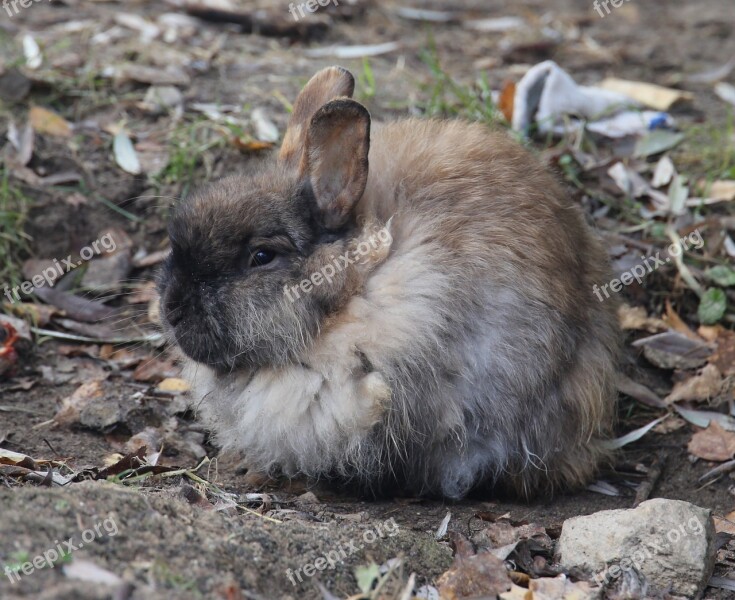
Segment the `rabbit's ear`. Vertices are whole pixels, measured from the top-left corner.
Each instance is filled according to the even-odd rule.
[[[362,196],[367,182],[371,119],[367,109],[356,101],[349,99],[339,99],[329,102],[317,111],[313,117],[307,131],[305,149],[300,166],[301,177],[308,178],[314,194],[321,222],[327,229],[334,230],[345,224],[355,204]]]
[[[350,72],[340,67],[332,66],[321,70],[312,77],[299,94],[295,102],[279,155],[280,160],[295,167],[300,163],[303,152],[307,129],[314,114],[329,101],[339,97],[352,97],[355,84],[354,78]]]

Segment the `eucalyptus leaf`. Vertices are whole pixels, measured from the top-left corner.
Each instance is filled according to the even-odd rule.
[[[128,173],[135,175],[141,174],[142,170],[139,159],[130,138],[122,131],[115,136],[113,144],[114,157],[118,166]]]
[[[634,158],[643,158],[659,154],[673,148],[683,141],[686,136],[683,134],[661,129],[657,129],[647,134],[638,140],[635,146],[634,153]]]
[[[656,419],[644,426],[634,430],[621,437],[603,442],[604,447],[607,449],[613,450],[621,448],[640,439],[670,415],[665,415],[657,419]]]

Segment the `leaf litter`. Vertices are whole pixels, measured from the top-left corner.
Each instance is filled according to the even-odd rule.
[[[22,453],[0,455],[1,474],[15,482],[57,486],[84,471],[89,478],[113,478],[128,485],[175,473],[197,487],[204,504],[237,505],[267,516],[264,499],[242,502],[196,475],[212,448],[186,415],[186,382],[180,379],[175,355],[161,354],[157,296],[152,271],[169,253],[162,212],[198,178],[213,178],[277,144],[286,123],[285,101],[297,85],[243,76],[233,44],[245,44],[252,57],[281,50],[251,31],[285,41],[310,60],[338,59],[374,67],[378,79],[360,90],[377,114],[410,113],[505,120],[540,148],[550,141],[549,163],[565,177],[578,201],[590,212],[615,260],[651,256],[696,230],[704,242],[623,291],[627,307],[621,310],[629,366],[617,381],[625,404],[614,446],[632,452],[686,432],[685,445],[709,480],[727,477],[735,420],[732,415],[735,350],[733,281],[735,172],[725,144],[722,160],[700,169],[702,150],[695,148],[696,162],[687,159],[694,110],[705,99],[732,105],[731,62],[715,61],[674,80],[636,81],[577,18],[518,14],[498,15],[485,10],[396,8],[383,15],[386,36],[373,38],[353,32],[350,18],[375,18],[370,2],[347,2],[297,24],[284,8],[263,11],[245,2],[168,2],[168,13],[155,9],[138,16],[113,2],[104,20],[77,15],[63,23],[43,24],[17,36],[18,67],[0,67],[0,98],[13,103],[27,102],[27,110],[15,111],[3,153],[5,175],[44,206],[66,206],[58,220],[79,224],[81,214],[105,214],[61,241],[51,227],[36,229],[31,258],[41,262],[63,257],[104,234],[113,215],[132,241],[113,261],[101,256],[3,309],[24,320],[23,333],[3,316],[0,343],[2,395],[33,391],[34,384],[71,387],[54,395],[59,404],[39,416],[40,431],[92,432],[122,456],[111,466],[72,470],[69,460],[35,460]],[[500,598],[541,598],[588,593],[563,573],[541,573],[550,559],[524,535],[536,529],[499,520],[488,523],[484,549],[471,552],[441,579],[446,595],[461,597],[467,585],[504,586]],[[395,34],[400,23],[453,27],[493,44],[494,52],[474,58],[473,71],[445,77],[441,61],[452,58],[440,38],[434,72],[425,54],[412,60],[417,39]],[[370,564],[362,578],[366,598],[439,593],[421,584],[404,563]],[[593,489],[624,499],[646,474],[636,469],[597,480]],[[245,86],[209,94],[197,81],[217,69],[235,72]],[[378,97],[406,74],[406,63],[416,72],[416,87],[384,102]],[[88,43],[56,57],[53,44],[83,32]],[[82,70],[95,77],[99,87],[70,95],[60,76],[83,88]],[[546,89],[535,106],[527,91],[542,80]],[[296,81],[310,69],[284,64],[288,77]],[[579,99],[603,101],[604,110],[588,111]],[[268,63],[254,58],[252,73],[268,71]],[[58,95],[54,102],[38,92],[45,89]],[[508,569],[508,556],[524,569]],[[457,516],[446,523],[449,538]],[[37,348],[45,364],[35,366]]]

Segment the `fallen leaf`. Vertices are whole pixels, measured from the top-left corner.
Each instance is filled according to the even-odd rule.
[[[697,315],[701,323],[706,324],[714,324],[721,320],[725,314],[727,307],[727,298],[725,293],[722,289],[716,288],[708,288],[702,297],[697,311]]]
[[[665,303],[666,311],[663,317],[663,321],[672,329],[684,335],[695,342],[702,342],[701,338],[687,326],[672,306],[670,301],[668,298]]]
[[[117,586],[122,583],[122,579],[110,571],[98,566],[92,562],[84,559],[76,559],[64,565],[62,569],[67,578],[80,580],[89,583],[97,585]]]
[[[716,84],[714,90],[718,97],[727,102],[735,106],[735,86],[725,82],[721,82]]]
[[[498,102],[498,107],[508,122],[511,124],[513,116],[515,94],[516,88],[516,84],[511,81],[506,81],[503,86]]]
[[[276,143],[279,139],[279,132],[276,126],[267,116],[263,108],[256,108],[251,114],[251,120],[255,129],[256,137],[258,141],[270,143]]]
[[[613,450],[621,448],[640,439],[648,433],[652,429],[669,416],[665,415],[657,419],[616,439],[605,441],[603,444],[605,448]]]
[[[371,563],[370,565],[357,567],[355,570],[355,576],[359,589],[367,596],[373,587],[374,582],[380,578],[380,567],[375,563]]]
[[[722,389],[724,383],[721,375],[717,367],[711,364],[707,364],[702,370],[700,374],[681,382],[677,383],[671,393],[664,400],[669,404],[680,401],[688,401],[707,400],[717,397]]]
[[[666,408],[666,403],[658,397],[655,393],[645,386],[639,383],[634,381],[625,375],[620,373],[617,380],[617,390],[631,397],[648,406],[659,408]]]
[[[717,346],[715,351],[708,361],[713,365],[726,377],[735,376],[735,332],[720,327],[715,342]]]
[[[273,147],[273,143],[255,140],[245,137],[233,137],[233,143],[235,147],[242,151],[249,152],[258,152],[269,149]]]
[[[735,180],[716,180],[709,187],[709,196],[714,199],[718,200],[729,201],[735,200]]]
[[[119,83],[123,83],[129,81],[134,81],[154,85],[188,86],[191,80],[188,74],[182,69],[175,65],[170,65],[164,69],[160,69],[141,65],[131,64],[127,64],[116,67],[113,67],[105,71],[104,75],[111,76]]]
[[[146,382],[157,382],[167,378],[174,378],[180,374],[180,369],[174,365],[173,361],[154,358],[149,360],[144,360],[138,365],[133,374],[133,378],[137,381]]]
[[[125,132],[120,131],[115,137],[113,144],[113,150],[116,163],[126,172],[135,175],[139,175],[142,171],[139,159],[131,141]]]
[[[364,45],[346,46],[334,46],[304,50],[304,55],[310,58],[321,58],[332,57],[342,59],[351,59],[376,56],[392,52],[401,48],[401,44],[397,42],[384,42],[386,43]]]
[[[487,551],[473,556],[455,559],[455,564],[438,579],[437,585],[442,600],[458,600],[476,597],[492,597],[510,590],[512,583],[504,562]]]
[[[716,533],[727,533],[731,535],[735,535],[735,510],[722,517],[713,515],[714,524]]]
[[[8,126],[7,137],[17,154],[12,161],[22,166],[26,166],[30,161],[32,157],[34,148],[34,130],[29,121],[22,129],[18,129],[12,120]]]
[[[101,380],[94,380],[83,384],[70,395],[61,401],[61,405],[54,418],[54,423],[66,425],[79,422],[82,410],[95,401],[103,397],[104,391]]]
[[[697,368],[705,364],[712,351],[708,345],[701,341],[696,341],[680,333],[673,331],[662,333],[638,340],[632,343],[632,347],[642,347],[645,357],[656,366],[663,369],[678,369],[683,370]]]
[[[622,94],[656,110],[666,111],[677,102],[684,100],[693,100],[693,93],[664,87],[649,83],[625,80],[614,78],[606,78],[597,86],[604,89]]]
[[[706,270],[705,273],[709,278],[717,284],[723,287],[730,287],[735,286],[735,270],[729,267],[721,265],[722,266],[716,266]]]
[[[653,317],[649,317],[644,307],[632,307],[627,304],[622,304],[618,309],[618,319],[621,327],[625,330],[644,330],[653,333],[662,331],[666,331],[668,327],[666,323],[660,319]]]
[[[40,48],[34,37],[30,34],[25,34],[22,39],[23,49],[27,67],[32,70],[36,70],[41,67],[43,60]]]
[[[689,453],[705,460],[717,462],[722,462],[732,459],[735,454],[735,432],[724,430],[717,422],[712,421],[707,428],[694,434],[688,445],[688,449]]]
[[[656,155],[669,150],[675,147],[682,142],[685,138],[684,134],[662,129],[658,129],[648,133],[642,137],[636,142],[633,154],[634,158],[644,158]]]
[[[29,121],[32,127],[37,133],[66,138],[72,136],[72,126],[61,116],[47,109],[37,106],[30,108],[29,117]]]
[[[179,378],[167,378],[160,382],[156,388],[157,391],[167,393],[183,393],[189,391],[190,387],[188,382]]]
[[[666,434],[674,432],[679,430],[687,426],[687,422],[683,419],[677,416],[674,416],[662,422],[653,429],[654,432],[660,434]]]
[[[667,156],[663,156],[659,161],[655,169],[652,181],[652,187],[659,188],[668,185],[676,174],[676,170],[672,160]]]
[[[703,429],[708,427],[710,423],[715,422],[725,430],[735,432],[735,418],[729,415],[717,412],[685,409],[675,404],[672,406],[682,417],[692,424]]]

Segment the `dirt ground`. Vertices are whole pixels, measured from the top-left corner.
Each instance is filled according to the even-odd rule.
[[[735,56],[735,12],[731,0],[647,2],[633,0],[601,19],[588,0],[435,2],[419,3],[423,9],[461,10],[464,19],[516,16],[533,25],[531,38],[517,40],[506,33],[477,32],[456,23],[425,23],[396,16],[403,2],[371,2],[350,18],[324,19],[326,30],[312,38],[247,34],[230,25],[200,21],[195,32],[170,41],[145,41],[115,18],[123,12],[145,16],[152,22],[178,9],[166,2],[37,2],[11,18],[0,9],[0,60],[5,71],[22,62],[22,34],[32,32],[45,52],[45,65],[26,75],[31,91],[16,100],[8,99],[17,88],[1,88],[0,134],[26,119],[31,105],[50,107],[76,126],[73,136],[36,135],[31,169],[38,175],[79,170],[82,180],[46,186],[12,173],[4,180],[28,198],[20,260],[68,256],[110,228],[127,233],[133,250],[149,256],[165,248],[167,207],[196,184],[257,161],[262,153],[251,132],[231,123],[212,129],[194,105],[261,107],[282,133],[288,117],[284,105],[316,70],[337,62],[359,75],[358,95],[378,120],[429,112],[440,106],[431,99],[438,77],[426,55],[438,57],[443,72],[462,85],[473,86],[481,75],[493,91],[518,78],[528,66],[551,57],[584,85],[612,76],[672,86],[694,93],[692,101],[671,111],[689,138],[674,154],[677,167],[702,178],[725,153],[716,134],[729,128],[733,111],[712,93],[711,84],[694,82],[688,77],[723,64]],[[144,378],[135,367],[153,357],[166,362],[165,348],[143,343],[107,344],[104,336],[141,336],[156,330],[147,316],[150,287],[157,265],[133,267],[108,302],[125,310],[102,331],[77,326],[66,332],[100,340],[80,343],[35,333],[33,344],[21,347],[16,373],[0,383],[0,447],[43,461],[59,461],[63,475],[101,468],[139,447],[130,438],[165,440],[159,464],[192,469],[207,455],[214,460],[196,471],[209,485],[183,474],[154,474],[134,482],[76,481],[60,487],[0,470],[0,566],[28,560],[110,518],[118,533],[104,532],[54,569],[41,568],[13,583],[0,572],[0,598],[210,598],[322,598],[317,580],[338,599],[358,593],[354,568],[403,557],[405,574],[416,572],[418,585],[432,584],[452,563],[451,545],[433,536],[449,511],[449,529],[471,538],[489,524],[475,515],[486,511],[557,530],[567,517],[633,506],[636,464],[650,465],[654,455],[665,456],[665,466],[651,496],[685,500],[726,516],[735,508],[735,480],[726,474],[703,486],[698,480],[717,463],[694,459],[686,448],[696,428],[682,421],[676,430],[658,430],[622,449],[615,468],[600,474],[618,495],[583,491],[523,504],[496,498],[473,498],[455,504],[411,497],[368,502],[322,484],[252,482],[238,467],[237,457],[219,456],[179,394],[155,390],[161,378],[176,379],[175,365],[155,362],[161,372]],[[141,108],[148,86],[135,77],[107,76],[121,63],[151,66],[154,71],[183,72],[183,116]],[[658,275],[654,292],[629,292],[626,301],[660,315],[666,298],[673,299],[685,320],[694,327],[692,300],[672,271]],[[121,417],[53,422],[63,400],[89,382],[99,382],[99,397],[119,410]],[[625,371],[664,397],[678,376],[653,367],[628,345]],[[335,45],[374,44],[399,41],[400,49],[365,60],[311,57],[308,50]],[[111,138],[127,127],[145,163],[142,175],[127,174],[114,163]],[[287,575],[353,540],[362,546],[333,568],[293,585]],[[647,423],[663,412],[622,397],[619,428],[621,434]],[[72,578],[64,569],[89,561],[130,584],[107,587]],[[599,213],[599,205],[576,188],[573,192],[603,230],[621,213]],[[374,543],[363,543],[366,534],[391,520],[398,524],[394,536],[382,532]],[[288,2],[262,2],[287,22]],[[531,146],[546,160],[555,148],[537,139]],[[589,176],[588,189],[609,190],[602,178]],[[38,328],[62,332],[56,315]],[[732,218],[732,208],[706,215],[711,219]],[[212,485],[234,501],[218,505]],[[169,165],[157,174],[150,165],[164,156]],[[706,598],[725,598],[729,592],[709,588]],[[140,302],[129,302],[130,291],[142,294]],[[717,574],[730,573],[728,564],[720,562]],[[557,32],[540,40],[541,31]]]

